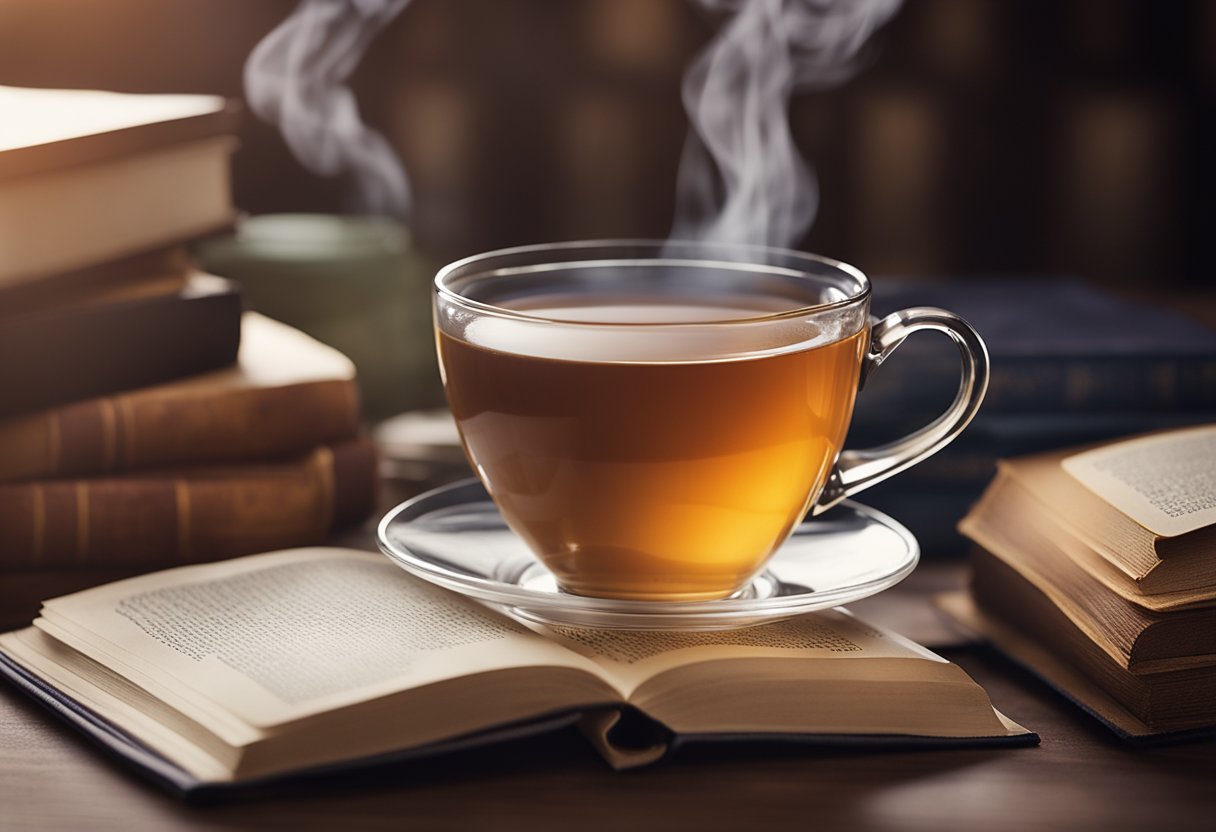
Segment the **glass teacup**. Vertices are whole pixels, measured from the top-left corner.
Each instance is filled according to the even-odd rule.
[[[605,241],[532,246],[480,254],[449,265],[435,279],[435,315],[442,375],[467,456],[506,520],[569,592],[598,597],[655,600],[702,600],[729,596],[750,581],[808,512],[815,514],[927,457],[955,438],[977,412],[987,385],[989,360],[981,338],[964,320],[944,310],[914,307],[871,322],[869,279],[851,266],[814,255],[764,247],[636,241]],[[914,330],[937,329],[955,339],[963,360],[958,396],[942,417],[900,441],[869,450],[841,450],[861,382]]]

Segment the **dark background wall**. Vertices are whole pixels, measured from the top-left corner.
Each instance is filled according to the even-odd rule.
[[[910,0],[874,41],[859,76],[840,90],[799,96],[791,109],[797,137],[821,179],[820,215],[804,246],[878,272],[915,274],[1072,273],[1124,288],[1142,281],[1201,289],[1213,284],[1208,248],[1216,196],[1216,3],[1112,0]],[[677,94],[683,67],[713,32],[713,21],[686,0],[416,0],[375,44],[354,79],[366,117],[392,137],[414,182],[417,208],[411,223],[420,246],[437,259],[495,246],[568,238],[665,235],[671,219],[675,168],[686,125]],[[283,0],[0,0],[0,83],[241,95],[241,68],[249,49],[295,5]],[[249,117],[234,166],[238,204],[249,212],[341,209],[342,183],[318,179],[297,166],[273,131]]]

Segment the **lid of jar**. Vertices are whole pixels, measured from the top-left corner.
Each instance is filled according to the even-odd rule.
[[[321,261],[347,261],[401,256],[408,250],[410,238],[408,229],[392,219],[377,216],[286,213],[260,215],[244,218],[239,222],[236,233],[203,241],[199,245],[199,251],[204,260],[215,255],[230,258],[246,258],[264,261],[316,262]]]

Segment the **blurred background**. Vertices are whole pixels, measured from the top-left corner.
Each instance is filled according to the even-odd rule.
[[[820,213],[803,247],[860,265],[873,274],[948,275],[1070,273],[1130,291],[1167,285],[1201,297],[1212,280],[1207,250],[1216,180],[1216,3],[1112,0],[910,0],[872,41],[859,76],[836,90],[797,96],[792,113],[795,135],[821,181]],[[416,191],[410,226],[416,246],[435,262],[498,246],[572,238],[665,235],[671,222],[676,165],[687,125],[678,96],[682,70],[714,31],[714,20],[687,0],[415,0],[374,44],[353,79],[364,116],[396,145]],[[254,44],[294,8],[294,0],[108,0],[0,0],[0,84],[102,88],[138,92],[205,92],[240,98],[242,65]],[[246,114],[234,163],[235,203],[247,213],[342,210],[342,184],[311,175],[296,164],[275,130]]]
[[[994,381],[982,414],[947,452],[866,494],[866,500],[909,523],[928,551],[951,552],[963,546],[953,527],[992,477],[996,459],[1216,419],[1216,288],[1208,248],[1216,196],[1216,2],[1104,0],[908,0],[864,48],[856,76],[835,89],[797,94],[789,107],[793,133],[820,186],[818,216],[799,247],[855,264],[876,277],[876,312],[923,304],[947,306],[972,320],[988,341]],[[570,239],[667,236],[672,224],[677,168],[688,125],[680,96],[682,75],[722,22],[691,0],[414,0],[373,42],[350,80],[363,118],[390,141],[410,177],[413,196],[407,227],[337,216],[351,205],[348,181],[314,175],[296,161],[279,132],[245,108],[232,163],[233,203],[246,220],[236,237],[189,242],[205,269],[241,283],[246,304],[342,350],[358,368],[363,425],[376,425],[384,472],[416,488],[468,472],[443,405],[429,321],[428,281],[442,262],[497,247]],[[295,0],[0,0],[0,85],[104,89],[135,93],[207,93],[242,99],[244,65],[252,49],[297,7]],[[929,421],[954,395],[958,362],[949,345],[911,341],[891,372],[878,373],[859,400],[848,445],[880,444]]]
[[[387,138],[408,173],[413,193],[407,224],[351,214],[350,182],[309,173],[278,132],[246,106],[236,123],[219,99],[176,134],[167,115],[126,131],[61,136],[23,147],[4,128],[56,120],[20,114],[8,100],[64,101],[54,92],[0,89],[0,627],[27,625],[43,599],[161,566],[334,541],[370,546],[372,519],[406,496],[470,473],[444,402],[431,333],[429,282],[440,264],[497,247],[589,238],[666,238],[673,222],[678,164],[689,124],[681,100],[682,75],[723,23],[697,0],[413,0],[372,42],[350,80],[363,119]],[[1216,0],[907,0],[862,50],[857,75],[834,89],[797,94],[789,106],[793,136],[819,182],[818,215],[798,247],[857,265],[875,278],[875,313],[923,305],[947,307],[973,322],[991,353],[991,384],[981,412],[943,452],[859,496],[912,529],[927,557],[953,558],[970,546],[955,530],[993,480],[999,460],[1216,421],[1216,291],[1210,247],[1216,213]],[[251,50],[301,5],[336,25],[383,7],[372,0],[0,0],[0,86],[244,96],[243,75]],[[946,338],[916,337],[865,384],[845,446],[876,446],[930,423],[958,391],[958,354]],[[1002,598],[1028,598],[996,555],[984,555]],[[788,0],[781,10],[856,11],[861,0]],[[1020,622],[1029,634],[1061,612],[1044,599]],[[1009,527],[1035,531],[1036,518],[1010,512]],[[81,108],[60,105],[64,124],[81,128]],[[309,101],[298,110],[314,122],[331,114]],[[98,95],[118,112],[139,97]],[[756,9],[755,0],[716,0],[717,7]],[[295,44],[309,66],[334,66]],[[159,227],[178,213],[189,219],[162,235]]]

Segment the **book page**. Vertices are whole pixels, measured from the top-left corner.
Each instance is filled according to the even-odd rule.
[[[411,577],[379,555],[351,550],[319,548],[288,551],[169,571],[117,583],[47,602],[40,627],[191,714],[215,704],[254,726],[267,727],[429,683],[500,669],[533,666],[577,667],[598,675],[595,664],[472,602]]]
[[[537,629],[550,637],[589,657],[602,667],[607,678],[627,695],[645,681],[670,669],[704,662],[744,658],[809,658],[831,660],[858,658],[920,658],[947,664],[946,660],[900,635],[863,622],[840,608],[800,616],[760,626],[727,631],[691,632],[597,630],[551,626]]]
[[[128,686],[108,684],[99,685],[80,675],[80,662],[90,661],[37,629],[30,627],[23,630],[0,634],[0,650],[94,714],[103,715],[107,722],[140,739],[146,746],[202,779],[227,781],[232,775],[231,760],[224,761],[225,754],[212,742],[205,747],[186,740],[164,721],[164,706],[160,703],[134,700],[128,696]],[[233,737],[239,730],[221,738],[234,746],[244,745],[257,736]],[[257,734],[257,729],[245,725],[243,734]],[[181,727],[182,717],[166,720]]]
[[[1060,463],[1070,475],[1100,497],[1150,531],[1162,537],[1178,536],[1216,523],[1216,424],[1129,440],[1067,457]]]

